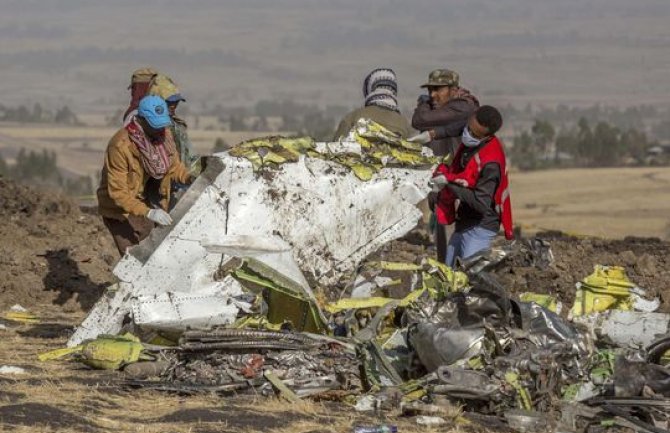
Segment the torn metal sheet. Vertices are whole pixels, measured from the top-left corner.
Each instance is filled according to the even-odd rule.
[[[23,375],[28,373],[25,369],[20,367],[7,365],[4,365],[0,366],[0,375]]]
[[[213,233],[200,243],[208,253],[225,255],[229,257],[236,257],[253,258],[263,263],[273,269],[281,270],[282,275],[301,287],[309,296],[313,297],[310,287],[292,255],[290,245],[277,236],[228,235]]]
[[[637,397],[642,396],[647,393],[652,395],[670,397],[670,369],[661,366],[657,364],[648,363],[639,356],[631,355],[627,356],[618,356],[615,363],[614,372],[614,388],[616,397]]]
[[[507,421],[510,428],[521,433],[532,433],[536,432],[539,433],[547,431],[549,422],[548,422],[546,414],[534,411],[522,410],[517,409],[515,410],[510,410],[504,413],[504,416]]]
[[[633,399],[628,398],[606,397],[598,397],[588,403],[603,412],[601,418],[608,418],[613,420],[612,425],[616,425],[630,429],[637,432],[648,433],[668,433],[667,427],[670,420],[670,400],[664,399],[650,399],[637,397]]]
[[[670,365],[670,334],[664,335],[666,336],[661,337],[652,343],[646,348],[647,356],[647,360],[650,362],[662,365]]]
[[[437,376],[438,380],[435,385],[430,386],[431,391],[436,394],[443,394],[457,399],[474,400],[488,400],[495,399],[495,395],[501,392],[502,386],[500,381],[492,379],[486,374],[482,372],[467,370],[457,367],[453,367],[441,366],[437,371]]]
[[[427,196],[429,169],[382,168],[368,181],[362,181],[347,167],[325,159],[300,156],[297,162],[284,164],[272,170],[265,168],[256,173],[248,160],[221,153],[206,160],[206,169],[188,190],[171,213],[174,222],[171,226],[155,228],[146,240],[129,251],[113,270],[120,281],[101,298],[67,343],[72,346],[103,333],[113,334],[119,332],[124,317],[130,313],[130,300],[139,296],[153,296],[168,292],[196,293],[202,286],[192,282],[205,270],[210,276],[231,255],[212,252],[215,245],[231,241],[225,236],[246,236],[277,239],[291,246],[290,254],[304,277],[322,285],[332,285],[357,268],[361,260],[384,244],[403,235],[412,229],[422,214],[415,205]],[[258,254],[258,242],[250,246],[239,244],[235,255]],[[281,267],[280,272],[295,275],[295,269]],[[280,251],[270,251],[266,256],[276,255]]]
[[[571,324],[562,319],[558,315],[539,305],[533,302],[519,302],[513,301],[514,310],[519,312],[519,317],[521,321],[521,328],[528,333],[528,338],[532,341],[539,347],[547,347],[556,343],[571,342],[578,346],[582,341],[582,337]],[[586,349],[582,344],[579,348]]]
[[[191,328],[207,328],[215,326],[232,324],[236,319],[240,309],[249,311],[252,306],[248,303],[234,298],[244,293],[239,283],[233,277],[228,277],[221,281],[195,293],[167,292],[151,296],[138,296],[132,302],[132,314],[134,323],[138,326],[144,328],[169,332],[182,331]]]
[[[272,385],[277,391],[279,395],[290,403],[296,403],[300,401],[300,398],[281,381],[273,372],[269,371],[265,371],[264,374],[265,377]]]
[[[563,304],[554,296],[550,295],[531,292],[525,292],[519,294],[519,299],[523,302],[533,302],[537,304],[558,315],[562,312]]]
[[[416,422],[418,425],[430,427],[436,426],[440,426],[448,423],[444,418],[435,416],[430,416],[422,415],[416,417]]]
[[[301,285],[277,270],[253,258],[245,258],[239,264],[233,263],[229,271],[231,276],[235,278],[250,294],[254,293],[262,296],[267,306],[265,317],[269,323],[278,326],[286,326],[295,331],[324,332],[326,325],[326,321],[311,290]]]
[[[460,328],[448,328],[440,327],[432,323],[419,323],[409,331],[409,342],[416,352],[421,362],[426,368],[428,372],[434,371],[442,365],[451,365],[459,361],[465,361],[482,353],[485,349],[485,331],[484,327]]]
[[[489,271],[505,259],[508,255],[509,251],[497,248],[491,248],[479,252],[465,259],[458,258],[458,264],[457,268],[469,274],[470,275],[482,272]]]
[[[609,310],[620,310],[625,311],[634,310],[644,312],[653,312],[659,308],[660,302],[659,298],[646,299],[647,294],[645,290],[635,285],[628,277],[623,267],[595,265],[594,272],[577,284],[577,290],[574,304],[568,317],[576,317]]]
[[[575,392],[568,400],[566,397],[566,400],[578,402],[584,401],[590,399],[599,395],[600,389],[594,383],[589,381],[581,384],[576,384],[575,388]]]
[[[574,322],[584,325],[598,338],[620,347],[638,349],[648,346],[657,338],[670,332],[670,315],[662,313],[649,313],[629,311],[612,310],[601,313],[593,314],[586,316],[573,318]]]
[[[511,259],[523,266],[530,266],[542,269],[547,269],[555,260],[548,241],[536,238],[534,239],[522,239],[514,242],[501,248],[489,248],[473,255],[466,259],[460,259],[458,268],[470,275],[477,274],[481,272],[489,272],[495,269],[499,264]]]

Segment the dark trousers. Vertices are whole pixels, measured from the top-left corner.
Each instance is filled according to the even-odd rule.
[[[127,219],[119,220],[111,218],[103,217],[103,221],[105,225],[110,232],[121,256],[125,254],[127,248],[136,245],[149,235],[155,224],[145,217],[130,215]]]
[[[423,214],[423,221],[427,224],[433,235],[433,242],[435,246],[437,255],[437,260],[442,263],[445,263],[448,241],[448,232],[452,230],[447,227],[449,226],[438,224],[436,221],[436,217],[434,210],[437,199],[437,193],[430,193],[426,199],[421,201],[417,205],[421,210]]]
[[[448,245],[447,238],[447,226],[439,224],[436,224],[435,228],[434,239],[435,244],[437,253],[437,260],[441,263],[445,263],[446,259],[447,245]]]

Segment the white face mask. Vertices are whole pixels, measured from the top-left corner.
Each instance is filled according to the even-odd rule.
[[[470,128],[466,126],[462,134],[462,142],[464,146],[472,148],[472,147],[476,147],[480,144],[482,140],[473,137],[469,129]]]

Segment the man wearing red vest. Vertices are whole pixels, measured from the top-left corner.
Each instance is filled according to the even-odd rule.
[[[432,182],[438,187],[442,187],[437,204],[438,223],[445,224],[453,222],[454,200],[460,201],[455,216],[455,230],[448,244],[446,254],[446,263],[453,267],[457,258],[464,259],[490,247],[502,223],[507,240],[513,238],[513,229],[506,160],[502,144],[495,135],[502,125],[502,118],[500,112],[492,106],[481,106],[470,118],[462,136],[462,141],[450,166],[439,165]]]

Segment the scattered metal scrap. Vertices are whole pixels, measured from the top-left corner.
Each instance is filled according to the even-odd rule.
[[[360,379],[359,365],[356,351],[353,345],[322,335],[292,332],[281,332],[240,329],[215,329],[210,331],[188,331],[182,336],[179,346],[173,350],[175,354],[172,365],[161,373],[159,381],[128,380],[129,386],[189,393],[197,392],[238,393],[248,392],[270,394],[274,388],[283,397],[290,401],[309,396],[325,396],[341,397],[348,394],[360,394],[363,390]]]
[[[510,257],[545,270],[554,261],[549,243],[537,239],[483,252],[459,264],[459,272],[427,258],[414,263],[370,262],[359,265],[368,254],[409,230],[419,217],[414,205],[427,194],[423,164],[427,160],[417,149],[378,130],[377,126],[361,124],[353,135],[355,143],[316,143],[303,139],[255,140],[215,159],[174,210],[175,227],[161,230],[129,253],[114,271],[121,281],[106,294],[69,342],[78,347],[42,356],[46,359],[71,355],[95,368],[127,368],[129,386],[189,394],[198,392],[276,394],[292,403],[304,398],[340,400],[361,410],[403,409],[404,414],[458,418],[461,410],[487,422],[502,422],[519,431],[591,432],[594,427],[616,426],[657,433],[668,431],[670,408],[670,316],[654,312],[659,304],[628,279],[623,268],[599,266],[577,286],[576,301],[565,318],[555,297],[528,292],[516,299],[488,272]],[[128,328],[156,347],[133,338],[100,336],[104,332],[120,332],[127,316],[132,319]],[[316,290],[335,287],[352,295],[327,304]],[[435,419],[421,419],[421,423],[442,423]],[[391,145],[379,145],[379,140],[392,140]],[[276,200],[277,193],[290,197]]]
[[[428,290],[424,283],[415,284],[424,271],[431,275],[429,265],[373,264],[366,268],[402,270],[414,275],[414,291],[403,300],[389,301],[384,298],[346,299],[323,309],[331,334],[336,327],[332,318],[343,311],[370,311],[366,323],[357,322],[341,338],[291,331],[266,331],[228,328],[185,332],[180,340],[173,363],[157,381],[128,381],[129,385],[187,393],[200,392],[277,394],[290,401],[302,398],[333,399],[354,403],[361,410],[381,410],[402,407],[405,414],[427,414],[411,407],[441,407],[445,400],[470,412],[497,417],[518,431],[589,431],[589,425],[610,425],[657,433],[667,431],[670,411],[670,370],[666,366],[670,352],[670,334],[656,340],[645,349],[634,351],[628,341],[604,338],[578,322],[572,323],[536,303],[511,298],[489,273],[470,274],[469,281],[450,272],[442,280],[441,290]],[[608,310],[596,314],[606,318],[621,313],[653,314],[667,318],[666,314]],[[391,316],[392,320],[374,320]]]

